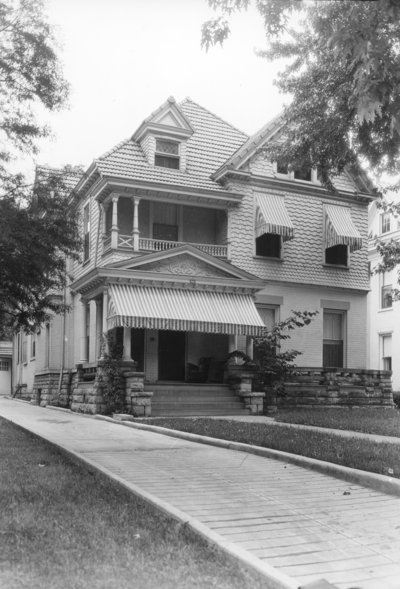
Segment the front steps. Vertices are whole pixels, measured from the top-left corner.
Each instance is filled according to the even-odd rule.
[[[250,413],[245,408],[243,402],[229,389],[228,385],[218,384],[217,385],[209,384],[169,383],[156,384],[146,383],[144,389],[153,393],[151,415],[153,417],[180,416],[206,416],[229,415],[247,415]]]

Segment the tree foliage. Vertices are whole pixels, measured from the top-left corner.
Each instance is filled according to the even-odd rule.
[[[72,184],[78,180],[77,170],[67,168],[49,174],[49,170],[38,170],[34,184],[21,173],[12,172],[21,154],[32,155],[38,153],[37,140],[49,136],[49,128],[38,120],[38,108],[54,111],[66,106],[69,88],[62,74],[55,32],[47,20],[43,0],[0,0],[0,338],[9,337],[11,329],[23,328],[28,331],[64,308],[62,302],[54,296],[66,285],[66,257],[77,257],[80,244],[77,215],[68,205],[67,198]]]
[[[294,350],[281,351],[281,342],[290,339],[289,331],[309,325],[318,312],[302,311],[292,311],[293,315],[284,320],[277,323],[272,327],[271,331],[266,331],[265,335],[254,338],[254,343],[255,353],[259,367],[257,378],[257,385],[263,389],[267,389],[268,393],[273,397],[285,394],[285,381],[291,375],[295,373],[296,365],[292,362],[302,353]]]
[[[292,95],[292,101],[284,110],[282,117],[284,125],[281,141],[266,147],[266,157],[303,170],[318,167],[320,177],[325,186],[334,191],[331,178],[341,173],[347,165],[357,173],[357,165],[361,160],[377,178],[384,172],[392,176],[400,171],[400,0],[353,1],[348,0],[307,3],[296,0],[254,0],[264,22],[268,43],[267,49],[258,51],[259,55],[270,60],[285,59],[288,63],[275,82],[283,93]],[[205,23],[202,30],[202,44],[207,48],[218,42],[223,43],[229,33],[229,16],[235,11],[247,8],[251,0],[207,0],[213,8],[222,10],[222,16]],[[304,18],[298,26],[289,27],[289,16],[295,11],[301,11]]]

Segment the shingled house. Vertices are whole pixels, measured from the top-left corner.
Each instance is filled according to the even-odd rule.
[[[262,146],[279,135],[282,121],[278,116],[251,138],[188,98],[178,105],[172,97],[142,122],[133,135],[93,162],[72,190],[71,205],[81,209],[84,249],[81,262],[71,265],[73,280],[66,296],[73,309],[66,317],[56,317],[35,336],[36,360],[29,365],[35,401],[46,403],[51,395],[74,409],[93,412],[104,410],[95,385],[99,359],[101,355],[100,334],[117,328],[124,345],[123,361],[127,369],[127,390],[137,392],[128,401],[142,407],[136,414],[165,414],[178,406],[186,413],[225,413],[243,411],[242,401],[229,390],[224,369],[228,353],[237,349],[252,355],[252,338],[296,310],[320,311],[309,327],[293,333],[289,346],[302,352],[297,362],[310,377],[310,367],[333,367],[359,374],[366,366],[368,269],[367,256],[368,204],[373,198],[367,181],[346,171],[335,182],[338,193],[334,196],[321,186],[315,169],[306,174],[290,172],[264,158]]]

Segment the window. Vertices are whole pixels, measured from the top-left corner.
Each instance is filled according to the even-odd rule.
[[[299,170],[295,170],[294,173],[294,178],[297,179],[310,182],[312,181],[312,172],[311,167],[309,170],[305,171]]]
[[[392,370],[392,335],[387,335],[385,336],[381,336],[382,342],[382,366],[383,370]]]
[[[276,322],[279,321],[279,307],[261,306],[257,305],[257,310],[264,324],[269,331],[271,331]],[[262,357],[262,355],[256,346],[254,350],[253,358],[256,363],[260,364]],[[275,349],[273,353],[277,352]]]
[[[21,361],[21,333],[18,333],[17,336],[17,363],[20,363]]]
[[[391,277],[390,273],[382,273],[381,294],[381,308],[383,309],[392,308],[392,290]]]
[[[83,222],[84,242],[84,262],[89,261],[90,251],[90,224],[89,207],[88,203],[84,208]]]
[[[344,365],[344,332],[345,312],[329,310],[330,311],[324,311],[323,318],[323,367],[335,367],[342,368]]]
[[[281,258],[281,236],[279,235],[268,233],[266,233],[255,239],[256,247],[256,255],[261,256],[275,258]]]
[[[35,358],[36,354],[36,334],[32,334],[31,337],[31,358]]]
[[[288,165],[283,163],[277,162],[276,167],[277,174],[288,175]]]
[[[340,244],[325,249],[325,263],[335,265],[348,266],[348,246]]]
[[[390,213],[385,213],[381,215],[381,234],[383,234],[389,232],[390,232]]]
[[[170,203],[154,203],[153,214],[152,238],[167,241],[178,241],[178,206]]]
[[[50,326],[51,325],[47,324],[45,330],[45,366],[46,368],[50,366]]]
[[[4,361],[0,360],[0,371],[9,371],[9,363],[8,361]]]
[[[27,341],[24,341],[22,344],[22,363],[26,363],[27,361]]]
[[[174,142],[162,140],[156,140],[155,166],[160,167],[175,169],[179,169],[180,160],[179,157],[179,144]]]

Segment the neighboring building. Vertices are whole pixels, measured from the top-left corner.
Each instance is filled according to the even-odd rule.
[[[123,328],[124,361],[135,360],[150,390],[158,383],[207,381],[222,382],[221,366],[230,351],[238,349],[252,353],[252,337],[295,310],[320,311],[309,327],[294,331],[284,347],[300,350],[298,366],[365,369],[367,364],[368,204],[374,199],[368,181],[361,173],[356,177],[347,171],[335,180],[337,195],[330,194],[319,182],[316,169],[306,174],[292,173],[265,159],[261,146],[279,136],[281,125],[279,116],[251,138],[188,98],[178,105],[172,97],[142,123],[135,133],[95,161],[74,187],[71,201],[81,211],[84,246],[81,263],[72,263],[73,281],[65,296],[73,311],[64,318],[59,316],[33,336],[28,336],[27,351],[35,344],[34,386],[27,373],[28,387],[61,389],[60,368],[75,371],[79,363],[87,377],[94,372],[101,353],[100,333],[119,327]]]
[[[370,280],[371,291],[369,297],[369,369],[392,370],[393,390],[400,391],[400,366],[397,361],[400,357],[400,329],[395,327],[400,325],[400,306],[398,301],[393,300],[392,289],[399,288],[398,281],[398,267],[392,271],[378,274],[372,274]],[[400,241],[400,221],[391,214],[379,208],[373,203],[370,208],[369,221],[369,263],[372,272],[381,260],[375,246],[376,236],[387,242],[392,240]],[[399,202],[400,195],[388,195],[384,198],[388,202]]]
[[[12,374],[12,357],[13,345],[11,341],[0,341],[0,395],[9,395],[11,392],[12,382],[11,378]]]

